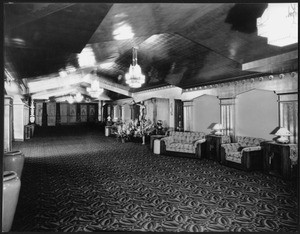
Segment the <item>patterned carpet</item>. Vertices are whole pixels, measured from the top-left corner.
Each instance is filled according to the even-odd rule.
[[[81,128],[58,132],[53,130],[51,134],[40,134],[24,142],[14,142],[13,150],[21,150],[26,156],[22,179],[21,191],[13,225],[12,231],[53,231],[60,232],[91,231],[148,231],[171,232],[197,232],[238,231],[260,232],[267,231],[294,232],[298,230],[298,204],[295,186],[295,182],[289,182],[257,172],[245,172],[223,166],[212,161],[157,155],[150,152],[149,146],[130,142],[123,144],[112,138],[106,137],[94,127],[94,130]]]

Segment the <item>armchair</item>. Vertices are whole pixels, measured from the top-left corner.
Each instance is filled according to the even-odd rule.
[[[223,144],[221,146],[221,164],[248,171],[253,170],[258,170],[263,168],[263,155],[261,143],[265,141],[264,139],[251,137],[237,136],[236,139],[237,143]]]

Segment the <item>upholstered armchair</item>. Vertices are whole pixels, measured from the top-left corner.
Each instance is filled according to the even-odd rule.
[[[236,143],[224,144],[221,145],[221,162],[223,165],[230,166],[240,169],[249,171],[250,170],[258,170],[263,168],[263,155],[261,143],[265,141],[264,139],[260,138],[249,137],[241,136],[236,136]]]
[[[203,143],[206,142],[205,135],[205,133],[201,132],[184,132],[170,131],[168,136],[161,139],[161,154],[173,155],[173,156],[177,155],[201,158],[204,153],[205,148]]]

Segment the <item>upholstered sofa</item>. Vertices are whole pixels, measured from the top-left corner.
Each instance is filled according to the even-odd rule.
[[[265,139],[252,137],[240,136],[236,136],[236,140],[235,143],[223,144],[221,146],[221,164],[234,167],[240,169],[249,171],[252,170],[259,170],[263,168],[263,158],[262,143],[266,141]]]
[[[206,141],[205,136],[206,134],[203,132],[186,132],[170,131],[168,136],[161,139],[161,154],[177,156],[186,156],[190,157],[201,158],[202,157],[204,153],[205,147],[203,143]]]

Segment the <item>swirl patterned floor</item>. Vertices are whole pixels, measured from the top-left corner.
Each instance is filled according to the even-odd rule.
[[[115,139],[106,137],[101,133],[94,131],[86,132],[81,130],[81,134],[65,134],[35,137],[25,142],[15,142],[13,148],[24,152],[26,157],[22,180],[22,186],[12,231],[49,231],[64,232],[87,231],[148,231],[171,232],[200,232],[204,231],[213,232],[221,231],[234,232],[245,231],[254,232],[273,231],[284,232],[297,231],[299,222],[295,183],[289,182],[257,172],[245,172],[223,166],[212,161],[157,155],[152,154],[147,145],[136,143],[120,143]]]

